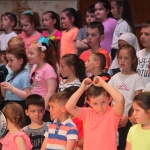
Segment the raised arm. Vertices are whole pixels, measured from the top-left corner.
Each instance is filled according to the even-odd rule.
[[[116,115],[118,116],[122,116],[122,115],[124,111],[124,98],[120,92],[111,86],[107,83],[100,77],[99,78],[98,76],[94,78],[94,82],[95,86],[100,86],[104,88],[111,96],[115,101],[115,106],[114,104],[113,109]]]
[[[92,82],[91,79],[87,78],[85,79],[84,79],[80,87],[70,98],[67,102],[65,107],[68,112],[75,117],[81,118],[81,111],[79,107],[76,107],[76,105],[80,97],[84,92],[86,90],[89,88]]]

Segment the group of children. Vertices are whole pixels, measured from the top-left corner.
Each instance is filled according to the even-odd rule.
[[[22,28],[22,33],[17,35],[13,30],[17,23],[17,17],[12,13],[4,13],[1,17],[1,25],[5,32],[0,35],[0,80],[1,96],[0,94],[1,109],[7,120],[7,128],[9,131],[5,137],[0,140],[3,150],[15,149],[22,150],[38,149],[81,150],[97,150],[101,149],[108,150],[150,150],[150,143],[149,134],[150,130],[150,118],[149,114],[150,108],[150,104],[149,100],[150,96],[150,76],[150,21],[146,21],[142,26],[140,39],[145,49],[140,50],[136,36],[134,34],[134,28],[130,12],[130,9],[128,0],[111,0],[110,4],[107,0],[98,0],[95,5],[89,6],[85,12],[87,26],[81,28],[79,16],[79,12],[72,8],[67,8],[62,11],[61,16],[61,26],[63,30],[61,33],[59,15],[52,11],[47,11],[42,14],[42,24],[47,30],[41,33],[35,29],[40,26],[40,22],[38,14],[29,10],[23,12],[19,18],[19,22]]]

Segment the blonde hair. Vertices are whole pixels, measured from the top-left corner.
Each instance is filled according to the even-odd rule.
[[[13,123],[14,123],[15,126],[20,129],[21,128],[23,127],[24,123],[24,113],[22,107],[17,103],[13,102],[9,102],[2,110],[2,111],[7,119]]]
[[[24,41],[21,37],[17,36],[13,37],[8,41],[8,47],[14,46],[25,47],[25,45]]]

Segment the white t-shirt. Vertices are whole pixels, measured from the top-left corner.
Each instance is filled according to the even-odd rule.
[[[2,33],[0,36],[0,50],[2,51],[6,51],[6,50],[8,46],[8,41],[13,37],[18,36],[13,30],[12,32],[8,34]]]
[[[150,82],[150,76],[148,72],[148,63],[150,59],[150,52],[147,52],[146,49],[143,49],[141,50],[136,53],[138,58],[138,63],[137,70],[142,79],[142,80],[144,84],[144,86],[148,83]]]
[[[119,38],[122,33],[131,32],[130,26],[128,24],[125,20],[121,19],[119,20],[118,21],[116,27],[114,31],[112,43],[111,47],[115,49],[118,49],[118,42]]]
[[[150,92],[150,82],[147,84],[146,83],[145,89],[144,87],[143,92]]]
[[[116,74],[110,79],[111,80],[107,83],[109,84],[119,91],[124,97],[125,101],[124,115],[128,114],[128,110],[129,110],[132,104],[133,99],[135,95],[134,96],[135,91],[139,90],[143,90],[144,88],[141,77],[140,77],[138,73],[137,73],[130,75],[125,75],[121,73],[123,72],[120,72]]]

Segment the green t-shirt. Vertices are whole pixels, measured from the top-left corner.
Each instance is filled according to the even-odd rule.
[[[129,133],[128,131],[127,142],[129,142],[131,145],[131,149],[134,150],[150,150],[150,129],[146,130],[144,130],[141,128],[141,124],[137,124],[130,128]]]

